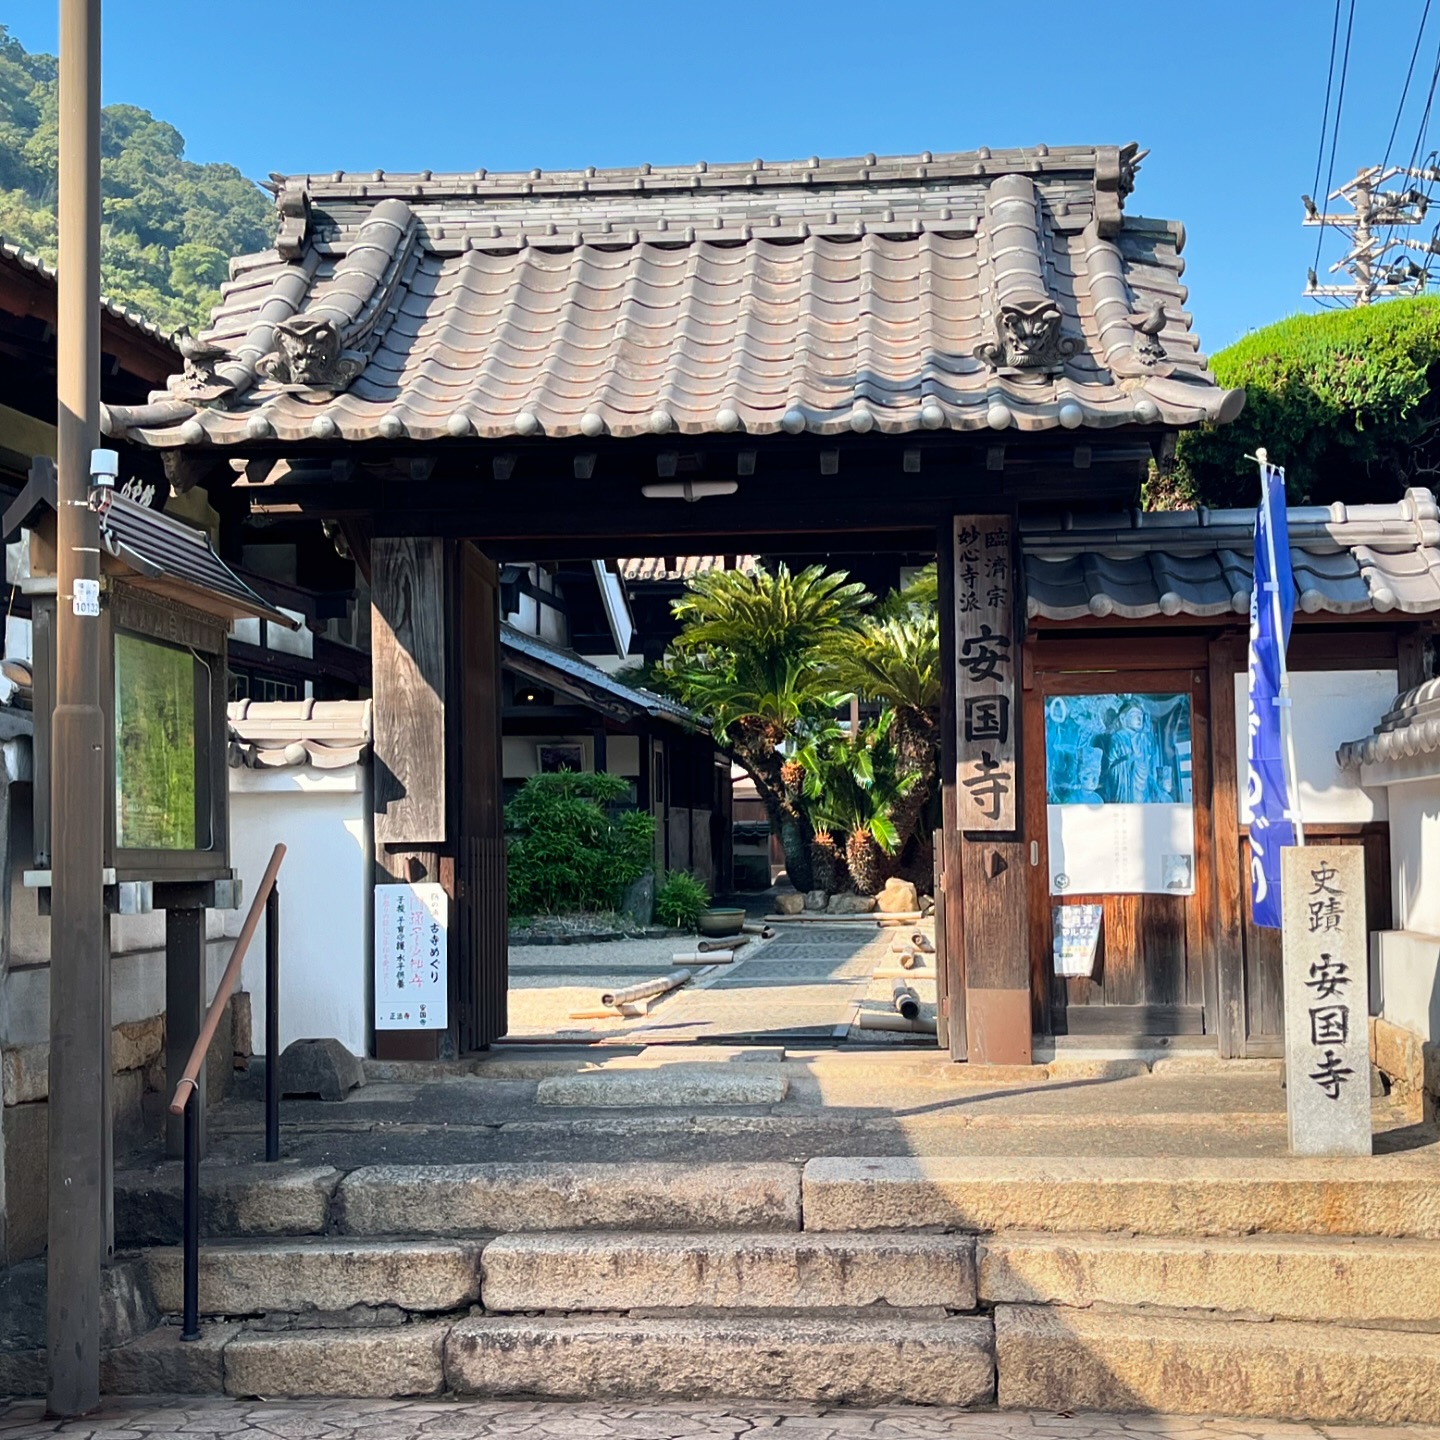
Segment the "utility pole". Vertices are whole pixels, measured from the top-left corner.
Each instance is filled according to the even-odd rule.
[[[1387,261],[1386,256],[1395,250],[1420,252],[1428,257],[1440,254],[1440,243],[1434,238],[1424,243],[1393,235],[1394,230],[1424,223],[1429,202],[1428,193],[1416,187],[1386,191],[1381,188],[1397,176],[1431,185],[1440,179],[1440,170],[1431,165],[1421,169],[1397,166],[1362,168],[1354,179],[1329,194],[1328,201],[1341,201],[1351,206],[1351,213],[1323,213],[1308,194],[1301,197],[1305,210],[1304,225],[1334,228],[1350,242],[1346,254],[1328,268],[1332,275],[1343,270],[1352,278],[1348,284],[1321,284],[1314,269],[1307,271],[1308,284],[1302,293],[1307,298],[1327,297],[1366,306],[1374,300],[1419,293],[1427,284],[1429,260],[1422,266],[1405,255]],[[1376,232],[1386,231],[1384,240]]]
[[[104,736],[100,700],[99,539],[96,517],[89,505],[91,452],[99,444],[100,382],[100,0],[60,0],[59,110],[58,431],[56,682],[53,732],[48,1201],[48,1407],[55,1416],[77,1416],[99,1405],[101,1268],[109,1246],[109,980],[103,893]]]

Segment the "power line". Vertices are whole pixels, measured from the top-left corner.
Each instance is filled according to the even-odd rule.
[[[1403,114],[1404,109],[1424,35],[1432,0],[1425,0],[1425,3],[1395,117],[1390,134],[1381,168],[1387,168]]]
[[[1331,193],[1342,115],[1355,8],[1355,0],[1350,0],[1347,19],[1345,44],[1342,59],[1333,126],[1331,133],[1330,158],[1325,189],[1326,196]],[[1324,233],[1323,224],[1317,235],[1315,263],[1318,268]],[[1338,22],[1338,0],[1336,17]]]
[[[1333,84],[1341,5],[1341,0],[1336,0],[1335,7],[1327,81],[1314,180],[1311,189],[1312,194],[1319,194],[1319,184],[1323,163],[1327,128],[1329,121],[1330,102]]]

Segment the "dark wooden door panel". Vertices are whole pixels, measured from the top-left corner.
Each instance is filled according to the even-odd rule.
[[[1030,788],[1030,833],[1038,838],[1040,863],[1032,868],[1032,960],[1040,1012],[1048,1013],[1054,1034],[1184,1034],[1205,1032],[1207,976],[1214,989],[1213,930],[1203,914],[1213,885],[1213,849],[1206,833],[1210,824],[1209,677],[1204,670],[1125,669],[1124,649],[1120,646],[1107,653],[1111,668],[1099,673],[1038,672],[1025,698],[1026,761],[1037,780]],[[1043,707],[1048,696],[1114,692],[1191,694],[1192,785],[1196,828],[1196,894],[1186,897],[1158,894],[1050,895],[1043,783],[1045,761]],[[1052,975],[1053,906],[1100,902],[1104,918],[1093,973],[1088,979]]]

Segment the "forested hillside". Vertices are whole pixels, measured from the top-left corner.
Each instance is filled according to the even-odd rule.
[[[165,327],[202,322],[215,301],[231,255],[264,248],[272,235],[272,210],[267,196],[233,166],[218,163],[198,164],[184,158],[184,139],[173,126],[132,105],[109,105],[102,116],[103,288],[112,299],[134,306]],[[29,52],[0,24],[0,235],[54,262],[56,253],[57,125],[57,62],[55,56]]]

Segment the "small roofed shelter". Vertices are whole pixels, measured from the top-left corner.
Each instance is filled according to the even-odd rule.
[[[109,407],[107,430],[160,453],[177,488],[202,483],[228,524],[313,522],[341,539],[370,578],[374,600],[377,880],[438,880],[460,910],[461,970],[504,968],[504,954],[480,954],[465,913],[497,903],[473,857],[500,844],[497,771],[480,765],[500,688],[494,564],[572,558],[888,551],[940,555],[946,676],[942,895],[948,901],[940,1039],[957,1059],[1029,1059],[1033,991],[1027,926],[1050,918],[1026,896],[1033,839],[1021,796],[1033,788],[1009,722],[1030,652],[1021,591],[1017,521],[1032,506],[1132,506],[1151,463],[1166,460],[1179,428],[1232,419],[1245,396],[1217,385],[1191,327],[1182,278],[1183,225],[1133,213],[1138,146],[1036,147],[1015,150],[505,174],[309,174],[275,180],[279,227],[275,249],[237,260],[203,345],[145,405]]]
[[[34,712],[34,867],[25,880],[39,890],[42,914],[48,909],[52,833],[52,722],[56,692],[56,607],[70,602],[100,628],[101,702],[104,709],[105,785],[93,812],[102,826],[105,899],[112,913],[166,912],[166,1076],[172,1087],[183,1071],[209,1000],[205,982],[205,910],[238,908],[243,899],[231,861],[226,719],[228,630],[236,619],[255,618],[290,628],[297,623],[253,591],[218,558],[205,532],[107,488],[92,492],[101,549],[98,595],[61,597],[57,592],[55,466],[41,457],[32,464],[26,486],[5,511],[3,527],[7,546],[29,535],[22,554],[20,586],[31,602]],[[178,1154],[182,1127],[171,1117],[167,1143]]]
[[[655,817],[655,870],[687,870],[700,876],[714,892],[728,889],[732,880],[730,835],[731,799],[729,762],[718,753],[707,722],[684,706],[600,669],[580,656],[505,624],[501,628],[502,663],[505,673],[503,721],[506,798],[530,774],[556,768],[610,772],[631,780],[633,804]]]

